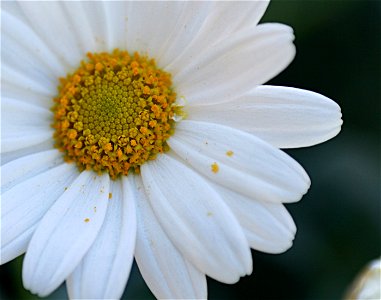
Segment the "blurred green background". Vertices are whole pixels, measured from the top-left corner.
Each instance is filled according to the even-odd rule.
[[[314,147],[287,151],[305,167],[312,181],[311,189],[301,202],[288,206],[298,228],[294,246],[282,255],[270,255],[253,251],[254,267],[253,275],[243,278],[236,285],[227,285],[208,279],[209,299],[340,299],[356,274],[367,262],[380,256],[380,239],[381,235],[380,212],[380,131],[381,29],[381,1],[328,1],[275,1],[271,3],[262,22],[279,22],[293,26],[296,37],[297,55],[291,66],[269,84],[298,87],[321,93],[335,100],[342,108],[344,125],[339,136],[328,142]],[[1,282],[0,299],[38,299],[22,288],[21,275],[22,257],[0,267]],[[134,265],[123,299],[154,299]],[[67,297],[63,286],[46,299],[62,299]]]

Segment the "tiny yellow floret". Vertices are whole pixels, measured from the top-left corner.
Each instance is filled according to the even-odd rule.
[[[213,173],[217,173],[219,171],[219,167],[217,163],[215,162],[211,165],[211,169]]]
[[[61,78],[57,96],[54,100],[55,104],[52,109],[54,113],[55,146],[64,153],[66,162],[75,162],[80,170],[93,170],[98,173],[107,172],[113,180],[121,175],[127,175],[131,170],[138,173],[141,165],[149,160],[155,159],[157,155],[169,149],[166,141],[174,131],[174,115],[179,113],[179,106],[174,105],[177,96],[172,87],[171,75],[158,68],[154,60],[136,53],[131,56],[128,52],[116,49],[111,53],[88,53],[86,61],[82,61],[79,67],[76,71],[65,78]]]
[[[230,157],[233,156],[234,152],[230,150],[226,152],[226,155]]]

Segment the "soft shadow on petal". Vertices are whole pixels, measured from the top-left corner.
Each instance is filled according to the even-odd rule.
[[[136,232],[136,222],[135,199],[131,180],[130,176],[117,181],[111,181],[109,203],[105,219],[101,229],[95,241],[80,263],[67,280],[67,288],[70,298],[75,299],[117,299],[121,298],[127,282],[134,256]],[[98,207],[94,207],[95,212]]]
[[[238,222],[230,210],[220,197],[206,182],[203,178],[191,169],[168,155],[162,154],[153,161],[142,165],[141,172],[145,190],[153,210],[163,228],[176,247],[185,257],[202,272],[215,279],[225,283],[233,283],[238,281],[239,277],[251,273],[252,269],[251,255],[247,241]]]
[[[44,216],[36,230],[29,244],[23,266],[23,283],[26,288],[42,297],[48,295],[62,283],[76,267],[90,247],[94,241],[103,223],[107,208],[109,191],[109,175],[107,174],[101,176],[89,171],[83,171],[77,178],[68,188]]]
[[[151,207],[144,191],[144,187],[140,177],[135,176],[135,181],[136,185],[135,189],[135,193],[137,201],[138,223],[138,231],[135,257],[140,271],[145,281],[150,289],[158,299],[203,299],[207,298],[207,285],[205,275],[198,270],[184,258],[182,254],[177,250],[161,227]]]
[[[252,133],[258,137],[279,148],[294,148],[310,146],[324,142],[332,138],[338,134],[341,128],[342,123],[340,107],[335,102],[324,96],[310,91],[290,87],[270,86],[259,86],[246,94],[228,102],[210,105],[188,105],[187,112],[189,119],[197,121],[202,121],[214,123],[218,123]]]
[[[259,201],[282,202],[292,202],[299,201],[309,188],[310,180],[303,168],[293,159],[282,151],[248,133],[217,124],[184,120],[177,125],[175,134],[168,141],[169,146],[195,169],[213,181],[221,185],[250,197],[255,196]]]

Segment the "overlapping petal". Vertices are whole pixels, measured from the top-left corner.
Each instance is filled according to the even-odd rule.
[[[32,146],[40,143],[51,138],[53,133],[53,130],[49,128],[50,126],[52,116],[51,112],[43,108],[37,106],[24,103],[15,99],[3,98],[1,105],[3,116],[1,121],[2,129],[2,139],[1,152],[8,152]]]
[[[196,170],[213,181],[249,197],[255,196],[258,200],[274,202],[294,202],[299,200],[309,187],[310,183],[308,176],[303,169],[297,162],[280,150],[245,132],[217,124],[184,120],[177,125],[175,134],[168,141],[169,146]],[[219,170],[211,168],[215,163]]]
[[[135,193],[137,201],[138,223],[138,231],[135,257],[140,271],[147,284],[151,290],[158,299],[203,299],[207,297],[207,288],[205,275],[198,270],[190,263],[185,258],[176,248],[165,233],[152,210],[147,197],[144,191],[144,187],[140,177],[135,177]]]
[[[243,229],[251,247],[259,251],[270,253],[280,253],[286,251],[291,247],[296,231],[296,227],[290,215],[282,203],[274,203],[256,200],[254,194],[251,198],[218,185],[212,185],[234,213]]]
[[[104,223],[96,239],[91,247],[75,270],[67,280],[67,287],[70,298],[75,299],[116,299],[121,298],[128,279],[133,260],[135,247],[136,227],[135,196],[133,192],[134,188],[131,177],[125,177],[122,181],[111,182],[110,192],[111,192],[109,203]]]
[[[209,47],[226,38],[230,38],[236,31],[246,27],[252,27],[256,25],[264,13],[269,2],[265,1],[235,2],[236,1],[222,1],[218,2],[214,2],[199,31],[194,36],[193,40],[190,41],[187,46],[180,50],[178,54],[170,60],[168,65],[163,66],[175,74],[180,71],[191,61],[200,57],[205,51],[205,44]],[[170,31],[177,27],[169,28]],[[225,25],[229,23],[229,27]]]
[[[251,257],[247,242],[241,228],[233,214],[219,196],[205,181],[201,176],[183,164],[167,155],[159,155],[156,160],[142,165],[141,172],[145,190],[152,208],[160,223],[171,240],[184,256],[198,269],[209,276],[225,283],[235,283],[240,277],[251,273],[252,269]]]
[[[50,156],[50,160],[45,160],[39,155],[26,158],[26,160],[35,159],[45,167],[51,165],[50,169],[42,171],[32,163],[27,165],[23,169],[19,167],[25,160],[20,160],[8,164],[2,169],[5,179],[4,192],[2,189],[1,202],[1,219],[2,223],[1,230],[1,264],[11,260],[25,252],[28,244],[39,222],[47,211],[60,196],[64,193],[64,189],[72,182],[78,173],[74,165],[63,164],[53,167],[56,163],[55,157]],[[15,173],[8,174],[11,170],[15,166]]]
[[[201,55],[195,57],[191,57],[185,62],[180,71],[174,72],[174,76],[173,80],[179,94],[185,97],[188,104],[204,104],[224,102],[236,97],[244,94],[256,86],[264,83],[275,76],[287,67],[294,57],[295,53],[295,48],[292,42],[294,37],[292,28],[282,24],[268,23],[249,28],[245,28],[236,33],[230,38],[222,41],[214,46],[206,48]]]
[[[109,189],[109,175],[104,175],[98,176],[92,172],[84,171],[78,177],[68,188],[48,211],[39,224],[29,244],[23,264],[23,280],[24,286],[32,292],[42,296],[46,296],[59,286],[72,272],[81,260],[94,241],[103,223],[108,203]]]

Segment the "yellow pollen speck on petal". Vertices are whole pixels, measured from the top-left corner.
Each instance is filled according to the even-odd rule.
[[[86,223],[87,223],[91,220],[89,218],[85,218],[84,221]]]
[[[80,171],[87,170],[92,170],[99,174],[106,171],[113,180],[122,175],[127,175],[131,171],[138,173],[141,165],[147,161],[155,159],[158,154],[170,150],[166,141],[173,133],[175,124],[175,116],[181,114],[181,106],[175,105],[177,97],[172,87],[171,75],[158,68],[154,60],[136,53],[132,55],[127,52],[116,49],[111,53],[87,53],[87,59],[81,62],[77,70],[65,78],[60,78],[60,85],[52,109],[54,116],[53,128],[55,129],[54,137],[56,142],[55,146],[64,153],[64,161],[76,163]]]
[[[108,198],[111,199],[112,197],[112,193],[109,193],[109,194]]]
[[[230,150],[226,152],[226,155],[230,157],[233,156],[234,152]]]
[[[217,173],[219,171],[219,167],[217,163],[215,161],[211,166],[211,170],[213,173]]]

